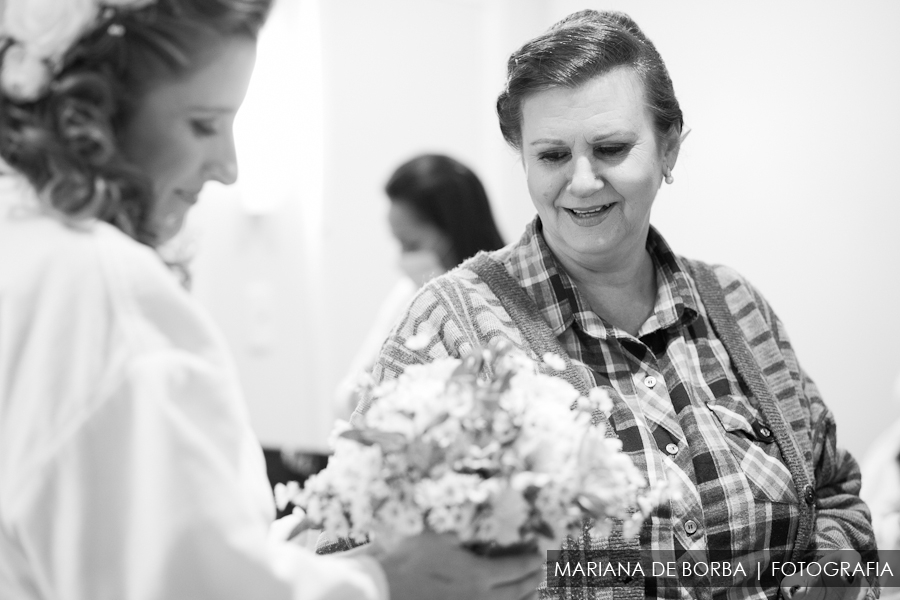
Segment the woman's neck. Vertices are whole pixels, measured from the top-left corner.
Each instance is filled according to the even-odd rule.
[[[557,258],[577,287],[582,297],[586,299],[591,309],[608,323],[635,336],[642,325],[653,312],[657,293],[656,276],[653,261],[647,249],[643,246],[639,251],[606,265],[587,266],[576,261],[557,255]]]

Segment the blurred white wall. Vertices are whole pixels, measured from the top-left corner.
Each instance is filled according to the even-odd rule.
[[[840,442],[858,455],[900,412],[890,393],[900,367],[900,285],[898,281],[900,205],[895,181],[900,154],[900,73],[895,64],[900,57],[900,4],[891,0],[755,2],[624,0],[615,3],[551,0],[282,0],[262,39],[257,71],[237,128],[242,174],[237,187],[208,189],[189,230],[201,247],[195,263],[195,292],[224,328],[241,371],[255,426],[263,443],[323,448],[329,427],[331,396],[380,301],[395,281],[397,250],[385,223],[384,181],[399,162],[422,151],[446,152],[468,164],[484,179],[505,237],[514,241],[533,214],[516,157],[503,145],[492,109],[510,51],[569,12],[586,7],[620,9],[632,15],[658,47],[671,72],[691,132],[675,170],[675,185],[662,187],[652,219],[679,253],[736,267],[762,290],[787,325],[801,360],[837,416]]]

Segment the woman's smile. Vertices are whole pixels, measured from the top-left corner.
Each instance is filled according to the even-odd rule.
[[[571,217],[573,223],[580,227],[593,227],[602,223],[608,218],[619,203],[615,201],[607,203],[594,205],[589,207],[577,208],[563,208]]]

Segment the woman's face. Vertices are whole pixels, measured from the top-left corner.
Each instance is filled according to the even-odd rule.
[[[444,264],[452,249],[452,245],[447,235],[435,226],[421,219],[415,209],[404,201],[391,201],[388,216],[388,220],[393,234],[400,244],[401,248],[400,269],[419,286],[446,271]]]
[[[199,67],[178,78],[165,80],[151,87],[135,107],[134,113],[123,129],[121,141],[124,154],[152,180],[155,201],[150,214],[151,225],[157,233],[159,243],[167,241],[181,229],[187,212],[196,202],[200,192],[206,182],[212,180],[231,185],[238,177],[232,127],[234,118],[244,98],[255,61],[255,42],[241,38],[232,38],[221,42],[215,55],[202,62]]]
[[[527,97],[522,106],[522,155],[529,192],[541,219],[545,239],[553,252],[565,265],[574,263],[590,270],[609,270],[624,265],[644,250],[651,208],[662,180],[666,161],[671,169],[677,156],[677,144],[669,144],[668,152],[657,142],[651,114],[645,105],[643,84],[631,68],[617,68],[574,88],[552,88]]]

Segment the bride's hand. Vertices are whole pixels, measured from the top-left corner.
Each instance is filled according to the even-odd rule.
[[[298,514],[289,514],[271,523],[268,535],[269,541],[280,542],[288,542],[315,551],[316,547],[316,542],[321,531],[308,527],[304,521],[304,517]]]

